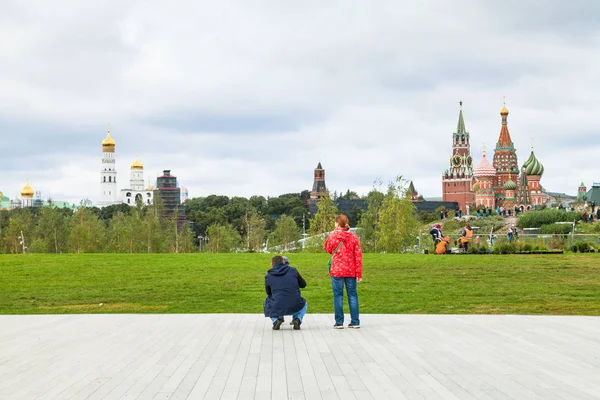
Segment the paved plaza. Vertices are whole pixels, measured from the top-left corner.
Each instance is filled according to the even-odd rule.
[[[209,314],[205,315],[76,315],[0,316],[0,399],[344,399],[600,399],[600,317],[402,315],[363,315],[361,330],[333,330],[331,315],[307,315],[300,331],[293,331],[286,321],[282,331],[273,331],[267,318],[254,314]]]

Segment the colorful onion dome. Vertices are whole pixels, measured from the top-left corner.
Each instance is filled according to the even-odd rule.
[[[544,171],[544,167],[543,166],[535,156],[533,151],[532,149],[530,156],[527,161],[523,164],[523,167],[527,169],[526,170],[528,176],[540,176],[542,175]]]
[[[496,171],[494,167],[487,160],[485,151],[484,151],[482,159],[475,169],[474,170],[474,176],[477,177],[492,177],[496,175]]]
[[[507,190],[516,190],[517,188],[517,184],[513,181],[511,177],[509,175],[509,178],[505,184],[503,186],[504,189]]]
[[[112,137],[110,135],[110,129],[109,129],[106,137],[102,142],[102,146],[105,147],[109,147],[114,148],[116,144],[116,143]]]
[[[136,159],[131,165],[131,169],[142,169],[144,168],[142,163],[140,162],[138,157],[136,157]]]
[[[21,191],[21,196],[25,198],[30,198],[34,196],[34,192],[31,186],[29,184],[27,179],[25,185]]]

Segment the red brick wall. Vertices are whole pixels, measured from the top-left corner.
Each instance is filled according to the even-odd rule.
[[[443,201],[447,201],[451,202],[453,201],[458,202],[460,207],[464,214],[466,211],[466,206],[468,203],[471,207],[475,200],[475,196],[471,189],[471,185],[470,182],[460,181],[456,182],[450,181],[443,181],[443,191],[442,189],[443,197]]]

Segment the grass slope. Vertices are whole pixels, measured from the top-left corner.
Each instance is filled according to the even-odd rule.
[[[271,256],[260,254],[215,254],[153,255],[90,254],[86,255],[0,255],[0,314],[98,313],[261,313],[264,296],[264,277]],[[498,256],[456,256],[365,254],[364,280],[359,286],[361,313],[415,313],[600,315],[600,255]],[[309,283],[303,294],[309,302],[309,313],[332,313],[332,300],[326,254],[291,254],[291,259]]]

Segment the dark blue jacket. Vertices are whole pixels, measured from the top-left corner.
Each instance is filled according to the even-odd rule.
[[[300,288],[306,288],[306,282],[295,268],[284,264],[278,264],[269,270],[265,278],[265,288],[267,296],[264,303],[264,315],[268,317],[276,317],[295,314],[302,309],[307,301],[300,295]]]

